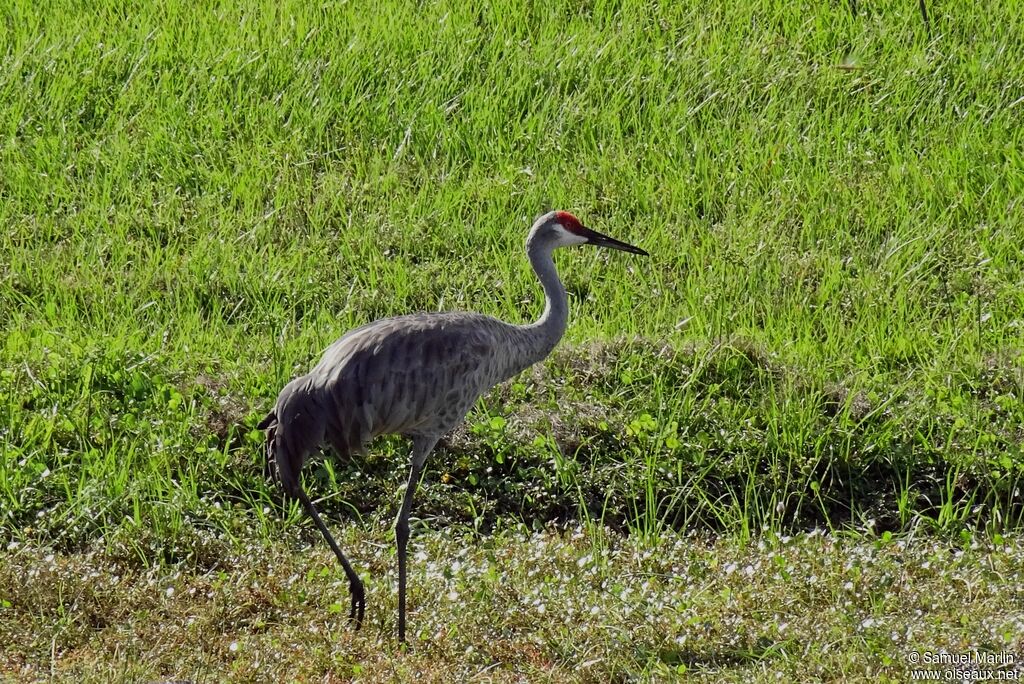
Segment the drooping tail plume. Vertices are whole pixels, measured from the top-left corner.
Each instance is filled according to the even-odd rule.
[[[275,446],[277,427],[277,415],[272,411],[256,426],[258,429],[267,431],[265,444],[265,457],[263,467],[263,474],[265,478],[279,481],[279,473],[276,465],[275,450]]]

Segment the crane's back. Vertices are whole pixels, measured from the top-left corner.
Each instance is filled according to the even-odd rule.
[[[383,319],[350,331],[327,349],[322,359],[308,374],[292,381],[281,393],[276,411],[279,421],[298,420],[310,440],[328,442],[341,454],[362,451],[378,434],[441,435],[459,423],[482,392],[533,363],[535,354],[532,349],[523,349],[525,337],[519,328],[483,315],[457,312],[420,314]]]

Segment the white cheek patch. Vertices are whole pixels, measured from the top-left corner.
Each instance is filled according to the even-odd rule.
[[[561,246],[566,246],[583,244],[587,242],[587,239],[572,232],[566,229],[560,224],[555,224],[556,233],[558,237],[557,244]]]

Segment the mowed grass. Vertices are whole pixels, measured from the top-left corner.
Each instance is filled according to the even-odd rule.
[[[289,567],[330,560],[320,546],[285,561],[309,527],[264,478],[258,422],[285,381],[305,370],[346,329],[381,316],[420,310],[473,309],[521,323],[536,318],[543,304],[521,247],[532,218],[551,207],[572,210],[593,228],[646,248],[651,259],[579,248],[556,257],[571,297],[570,331],[551,360],[494,391],[432,458],[416,509],[424,528],[481,533],[514,525],[583,524],[598,547],[624,533],[654,554],[673,531],[721,535],[723,548],[817,528],[835,533],[836,559],[887,532],[975,549],[968,562],[1002,563],[1008,532],[1021,524],[1024,416],[1022,208],[1024,193],[1024,18],[1010,8],[933,3],[927,27],[914,3],[881,3],[850,13],[848,3],[569,3],[478,5],[449,3],[211,4],[7,3],[0,46],[0,438],[1,624],[17,647],[6,666],[62,670],[96,672],[117,661],[110,620],[88,624],[96,638],[42,629],[51,614],[17,578],[52,552],[61,563],[117,573],[264,573],[256,548]],[[356,462],[323,461],[305,479],[337,530],[385,529],[406,471],[406,444],[387,439]],[[637,650],[622,649],[639,623],[623,616],[595,679],[647,675],[708,659],[656,655],[668,646],[637,636]],[[350,643],[341,616],[310,608],[343,644],[332,658],[360,659],[390,623]],[[767,673],[775,636],[757,634],[750,658],[717,660],[712,672]],[[437,617],[494,616],[487,595],[460,590]],[[157,673],[185,675],[187,641],[162,633]],[[567,663],[552,679],[580,678],[566,640],[539,645],[539,661]],[[529,543],[497,535],[511,551],[498,572],[530,573]],[[728,650],[721,633],[692,633],[698,655]],[[48,602],[85,630],[59,585]],[[390,620],[390,593],[377,584],[374,620]],[[1019,578],[986,574],[986,582],[1019,595]],[[459,635],[479,652],[488,632],[479,625]],[[927,637],[951,649],[950,633],[937,628]],[[722,600],[704,611],[745,610]],[[837,647],[864,654],[853,637]],[[110,596],[136,591],[128,578]],[[472,554],[477,538],[456,536]]]
[[[1004,667],[937,667],[967,680],[989,671],[1020,676],[1024,551],[1019,536],[998,545],[976,544],[957,547],[928,538],[870,540],[815,534],[763,539],[751,545],[666,534],[652,547],[633,537],[597,537],[582,528],[526,534],[515,530],[480,538],[445,530],[418,534],[411,586],[411,650],[401,653],[394,643],[396,574],[390,529],[343,530],[340,542],[355,550],[367,573],[368,619],[359,633],[349,627],[347,585],[330,553],[314,543],[301,551],[263,542],[236,548],[211,540],[207,568],[192,564],[143,568],[117,551],[57,556],[36,549],[11,551],[0,569],[0,586],[16,591],[20,609],[0,633],[16,646],[0,656],[0,665],[28,680],[50,676],[50,664],[30,654],[55,651],[56,680],[81,682],[190,680],[195,681],[677,681],[908,681],[912,652],[1008,654],[1017,660]]]

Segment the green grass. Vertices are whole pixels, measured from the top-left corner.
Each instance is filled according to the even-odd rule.
[[[14,0],[0,7],[0,515],[0,539],[89,568],[115,561],[159,573],[199,567],[210,537],[234,550],[261,546],[278,555],[309,526],[264,479],[260,436],[253,429],[285,381],[306,370],[344,330],[377,317],[416,310],[473,309],[521,323],[538,316],[542,302],[521,247],[530,222],[548,208],[570,209],[595,228],[648,249],[649,260],[581,248],[557,256],[573,309],[566,339],[550,360],[488,395],[432,459],[415,511],[427,527],[480,532],[581,521],[601,546],[625,532],[651,548],[676,531],[720,534],[726,547],[815,529],[874,538],[885,531],[931,544],[1011,534],[1022,522],[1024,403],[1024,263],[1021,200],[1024,195],[1024,18],[1010,7],[931,2],[929,32],[915,3],[811,3],[506,3],[491,7],[452,3],[243,3],[27,3]],[[407,445],[385,439],[365,458],[310,467],[306,482],[338,529],[378,528],[394,514]],[[15,585],[3,585],[0,627],[43,616]],[[62,641],[55,660],[69,669],[82,642],[102,670],[104,626],[96,641]],[[615,676],[651,675],[652,660],[634,653],[600,671]],[[36,664],[51,657],[43,642],[22,635],[20,654]],[[11,550],[0,562],[8,577],[38,556]],[[701,634],[700,654],[722,648],[721,634]],[[736,672],[762,672],[760,651]]]

